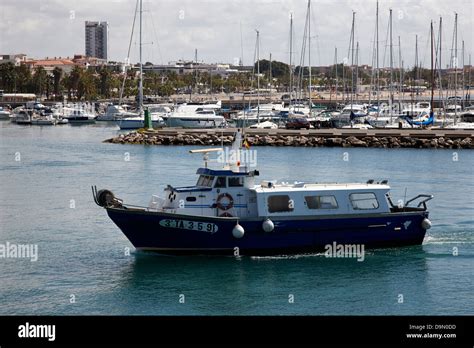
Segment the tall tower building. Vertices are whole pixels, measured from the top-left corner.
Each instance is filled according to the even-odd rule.
[[[108,22],[97,22],[85,21],[85,46],[86,56],[99,58],[102,59],[107,59],[108,51]]]

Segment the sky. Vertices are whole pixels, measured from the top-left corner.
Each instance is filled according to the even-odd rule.
[[[299,62],[308,0],[143,0],[143,60],[162,65],[180,59],[193,60],[197,48],[198,60],[210,63],[231,63],[238,62],[243,53],[243,64],[251,65],[255,57],[256,28],[260,33],[260,58],[277,60],[285,62],[289,61],[289,16],[293,12],[294,22],[294,44],[293,61]],[[72,56],[85,53],[84,21],[107,21],[109,25],[109,60],[126,61],[135,8],[137,0],[0,0],[0,54],[23,53],[35,58]],[[394,66],[399,66],[399,47],[404,67],[414,66],[415,58],[415,35],[418,35],[419,59],[425,67],[429,67],[429,34],[430,20],[434,21],[436,38],[438,34],[439,17],[443,16],[443,66],[448,64],[452,51],[454,13],[458,12],[458,60],[462,63],[461,49],[463,39],[465,43],[465,63],[469,64],[469,55],[473,53],[473,24],[474,0],[379,0],[379,47],[380,65],[389,66],[389,47],[387,36],[389,8],[393,10],[393,44]],[[371,64],[373,55],[376,0],[312,0],[311,23],[311,66],[332,65],[335,60],[335,48],[338,48],[338,63],[347,57],[350,62],[349,45],[352,16],[352,11],[356,11],[355,38],[360,44],[360,64]],[[138,61],[138,19],[129,57],[133,63]],[[397,45],[399,35],[401,40],[401,46]]]

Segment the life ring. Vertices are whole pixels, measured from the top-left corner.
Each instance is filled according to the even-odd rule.
[[[233,217],[233,215],[227,212],[225,212],[220,215],[218,216],[221,217]]]
[[[223,193],[218,196],[216,204],[217,208],[221,210],[226,211],[232,208],[234,204],[234,201],[232,196],[228,193]],[[230,202],[226,205],[222,204],[221,200],[226,199]]]

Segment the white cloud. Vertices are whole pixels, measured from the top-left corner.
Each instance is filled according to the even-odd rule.
[[[270,51],[274,59],[288,61],[289,12],[294,12],[295,34],[295,62],[299,60],[306,8],[306,0],[160,0],[144,0],[144,60],[158,62],[166,62],[182,58],[192,59],[197,47],[200,59],[211,62],[233,62],[235,57],[240,57],[240,25],[242,29],[245,63],[250,63],[254,57],[255,28],[261,31],[261,58],[268,58]],[[40,0],[3,0],[0,4],[0,53],[23,52],[35,57],[54,56],[68,56],[84,52],[84,20],[107,20],[110,27],[110,58],[116,60],[123,60],[126,56],[136,0]],[[439,16],[443,15],[444,29],[444,61],[447,62],[450,53],[454,16],[454,12],[459,12],[459,49],[465,39],[466,58],[474,46],[472,35],[473,2],[469,0],[417,0],[385,1],[380,0],[380,40],[385,41],[389,7],[393,9],[394,44],[398,46],[398,36],[401,36],[404,65],[413,65],[415,34],[419,36],[420,60],[427,56],[429,49],[427,45],[430,19],[434,20],[437,28]],[[312,54],[314,65],[331,65],[334,58],[334,47],[338,47],[339,59],[346,55],[348,50],[352,10],[356,11],[356,38],[360,43],[361,63],[370,63],[375,21],[375,1],[349,0],[312,0],[313,49]],[[137,35],[132,50],[132,60],[137,61]],[[380,42],[382,56],[387,43]],[[398,47],[394,47],[395,55],[398,61]]]

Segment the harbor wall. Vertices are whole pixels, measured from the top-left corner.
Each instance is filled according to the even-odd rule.
[[[318,130],[309,130],[293,131],[292,130],[245,130],[245,137],[250,146],[280,146],[303,147],[340,147],[347,148],[352,147],[395,148],[417,148],[474,149],[474,130],[397,130],[354,130],[350,129]],[[236,129],[213,130],[167,129],[157,130],[138,130],[109,139],[105,140],[106,143],[121,144],[160,145],[168,146],[175,145],[214,146],[231,145]]]

